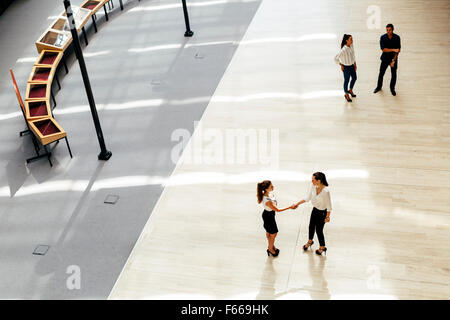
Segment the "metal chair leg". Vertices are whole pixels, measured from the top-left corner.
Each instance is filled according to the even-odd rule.
[[[36,155],[39,156],[39,154],[40,148],[35,136],[33,134],[32,139],[32,140],[36,153]]]
[[[22,137],[22,136],[31,132],[28,128],[27,130],[24,130],[20,132],[20,137]]]
[[[94,29],[97,34],[98,29],[97,31],[96,21],[95,23],[95,17],[94,19],[95,15],[93,15],[92,18]]]
[[[33,137],[33,143],[35,143],[35,150],[37,155],[34,157],[33,157],[26,159],[26,162],[29,163],[36,160],[46,157],[47,157],[51,167],[53,166],[53,165],[50,158],[52,153],[47,150],[46,146],[43,146],[45,151],[45,153],[41,154],[39,154],[39,149],[40,149],[37,144],[37,141],[34,140],[37,138]]]
[[[60,91],[61,89],[61,87],[59,79],[57,74],[56,73],[55,71],[55,78],[59,88]]]
[[[82,33],[83,33],[86,45],[87,47],[88,43],[86,32],[84,27],[82,27]]]
[[[63,62],[65,69],[67,75],[69,71],[68,70],[67,64],[64,57],[63,58]]]
[[[51,156],[51,152],[48,152],[46,145],[43,146],[48,158],[48,160],[50,164],[51,168],[53,165],[50,158]]]
[[[46,157],[48,158],[51,166],[52,166],[52,163],[50,159],[48,154],[44,153],[46,154],[43,154],[33,157],[26,159],[26,162],[29,163],[36,160]],[[51,153],[50,154],[51,156]]]
[[[105,12],[106,21],[109,21],[108,15],[105,4],[103,7]]]
[[[53,106],[52,111],[55,107],[56,108],[57,105],[55,97],[52,90],[51,91],[51,96],[54,103],[54,108]]]
[[[65,138],[66,142],[69,152],[71,158],[73,158],[72,154],[71,149],[68,142],[67,135]]]

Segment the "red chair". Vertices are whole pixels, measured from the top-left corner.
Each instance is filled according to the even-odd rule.
[[[71,151],[68,141],[66,132],[64,130],[56,121],[52,116],[46,115],[50,110],[48,103],[48,99],[44,100],[44,106],[42,106],[42,101],[27,101],[26,106],[24,104],[13,73],[12,68],[10,71],[14,88],[25,122],[27,126],[27,130],[20,132],[20,136],[26,133],[32,133],[32,140],[37,156],[27,159],[27,163],[45,157],[47,157],[50,164],[52,166],[51,158],[51,153],[46,147],[55,141],[57,145],[61,139],[65,139],[71,159],[73,157]],[[37,106],[32,106],[39,110],[31,110],[29,104],[33,102],[39,102]],[[39,142],[43,147],[45,153],[40,153]],[[34,117],[26,117],[32,114],[35,115]],[[40,112],[41,116],[36,116]]]

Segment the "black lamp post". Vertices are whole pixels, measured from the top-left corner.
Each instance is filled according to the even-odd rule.
[[[186,27],[186,31],[184,35],[186,37],[192,37],[194,33],[190,28],[190,26],[188,12],[186,4],[186,0],[182,0],[183,10]],[[121,10],[123,10],[124,7],[123,6],[122,0],[119,0]]]
[[[80,68],[84,84],[90,107],[91,112],[95,127],[101,150],[100,154],[98,156],[98,160],[108,160],[112,155],[112,153],[106,149],[105,143],[96,107],[87,71],[78,35],[76,28],[75,21],[69,0],[63,0],[67,16],[68,21],[71,31],[74,47],[75,52]]]
[[[186,31],[184,35],[186,37],[192,37],[194,33],[190,28],[189,17],[186,2],[186,0],[182,0],[183,10],[185,22],[186,27]]]

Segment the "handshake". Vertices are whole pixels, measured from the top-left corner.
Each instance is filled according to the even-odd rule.
[[[295,204],[291,204],[293,205],[289,206],[289,208],[294,210],[298,208],[299,204],[297,203]]]

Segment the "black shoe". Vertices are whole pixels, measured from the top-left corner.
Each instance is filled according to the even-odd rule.
[[[356,96],[351,89],[351,92],[349,89],[349,92],[352,97],[356,97]]]
[[[393,96],[396,96],[396,91],[393,89],[391,89],[391,92]]]
[[[308,246],[306,245],[303,246],[303,250],[305,251],[309,250],[307,249],[310,248],[314,243],[314,241],[310,242],[312,243],[308,243],[309,245]]]
[[[374,89],[373,93],[377,93],[377,92],[381,91],[381,88],[378,88],[378,87]]]
[[[348,102],[352,102],[352,100],[348,95],[347,93],[344,97],[345,97],[345,98]]]
[[[277,257],[279,253],[279,249],[278,252],[277,250],[275,254],[271,253],[267,248],[267,254],[268,256],[272,255],[273,257]]]
[[[325,252],[326,255],[327,248],[325,247],[326,248],[316,250],[315,253],[318,255],[322,255],[322,252]]]

